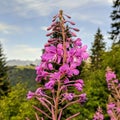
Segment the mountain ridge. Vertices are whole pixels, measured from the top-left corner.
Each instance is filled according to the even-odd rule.
[[[40,64],[40,60],[37,59],[32,61],[33,60],[24,60],[14,59],[12,60],[7,60],[6,64],[8,65],[6,66],[22,66],[31,65],[35,65],[35,66]]]

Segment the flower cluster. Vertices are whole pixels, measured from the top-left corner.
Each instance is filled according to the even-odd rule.
[[[111,68],[107,67],[106,77],[107,85],[108,83],[108,88],[111,92],[111,95],[109,97],[109,102],[107,106],[107,112],[111,119],[112,120],[119,120],[120,118],[120,84],[118,79],[116,79],[116,75],[112,70]]]
[[[45,45],[44,51],[41,57],[41,61],[40,65],[36,67],[36,75],[37,73],[36,81],[42,83],[40,88],[39,88],[34,92],[29,91],[27,98],[30,99],[35,96],[42,104],[45,107],[50,111],[51,115],[51,116],[47,115],[48,118],[55,120],[61,120],[62,118],[62,111],[68,106],[74,103],[78,103],[83,104],[86,100],[86,95],[85,93],[81,93],[84,85],[83,79],[79,79],[73,80],[73,76],[79,75],[80,71],[78,69],[78,65],[79,67],[84,59],[85,61],[88,57],[88,53],[86,51],[87,47],[86,45],[82,45],[81,39],[79,38],[74,38],[74,39],[71,37],[76,37],[76,35],[73,31],[79,32],[79,29],[71,27],[69,27],[69,23],[71,25],[75,25],[75,23],[71,21],[67,20],[65,20],[65,17],[69,18],[71,17],[63,13],[62,9],[58,15],[54,16],[52,22],[51,26],[46,29],[50,31],[46,36],[50,36],[50,38],[46,44]],[[61,104],[62,104],[66,101],[70,101],[67,105],[62,108],[61,109]],[[79,91],[79,94],[75,94],[73,91],[74,88]],[[46,115],[47,113],[39,109],[42,113],[42,114]],[[79,113],[69,117],[72,118],[78,115]],[[49,89],[51,92],[51,94],[48,93]]]
[[[106,75],[106,79],[109,91],[110,90],[115,88],[113,86],[116,84],[118,84],[118,79],[116,79],[116,75],[108,66],[107,68],[106,71],[107,69]]]
[[[94,116],[93,120],[104,120],[104,116],[102,112],[102,110],[99,106],[95,114],[94,115]]]

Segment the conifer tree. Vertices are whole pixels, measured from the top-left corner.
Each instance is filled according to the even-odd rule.
[[[97,32],[94,37],[94,42],[92,43],[91,54],[91,61],[92,67],[96,69],[100,68],[100,63],[102,60],[101,56],[103,52],[105,49],[105,41],[104,43],[103,39],[104,41],[103,36],[101,33],[101,31],[99,27],[97,31]]]
[[[111,36],[110,37],[111,40],[113,40],[113,44],[117,43],[120,44],[120,0],[114,0],[113,3],[113,7],[112,5],[113,9],[113,10],[110,16],[112,20],[111,27],[111,31],[109,32]]]
[[[4,57],[2,46],[0,42],[0,97],[4,95],[8,95],[7,94],[9,90],[9,85],[7,73],[7,69],[5,55]]]

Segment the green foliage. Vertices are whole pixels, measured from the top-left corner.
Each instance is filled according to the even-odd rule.
[[[115,45],[110,51],[106,52],[102,55],[103,60],[101,64],[102,64],[102,68],[105,69],[106,69],[107,65],[108,66],[113,69],[113,72],[114,70],[117,75],[119,79],[120,77],[120,46],[119,45]]]
[[[9,87],[8,77],[7,72],[6,60],[4,55],[3,52],[1,42],[0,44],[0,97],[4,95],[8,95],[6,94],[8,93],[10,88]]]
[[[111,32],[109,32],[111,36],[110,37],[111,40],[113,40],[113,44],[117,44],[116,43],[120,45],[120,0],[114,0],[113,3],[113,10],[110,17],[111,17],[112,21],[111,26]]]
[[[95,34],[94,41],[92,44],[91,53],[91,61],[92,67],[93,69],[97,69],[101,67],[100,61],[101,62],[102,61],[101,57],[103,52],[104,52],[105,48],[105,42],[103,40],[103,34],[102,36],[101,31],[98,27],[97,33]]]
[[[86,120],[84,119],[92,120],[94,114],[98,107],[99,105],[102,109],[103,107],[103,111],[106,117],[106,119],[104,120],[107,120],[106,108],[106,104],[108,99],[108,94],[107,85],[105,79],[105,71],[101,70],[91,71],[88,69],[89,70],[85,72],[87,73],[86,76],[84,75],[85,86],[84,91],[86,92],[88,100],[87,98],[87,101],[83,107],[79,109],[81,114],[80,113],[79,119],[83,119]]]
[[[26,88],[24,83],[24,85],[22,84],[17,84],[16,86],[12,87],[11,92],[7,95],[9,96],[3,97],[0,101],[0,120],[25,120],[26,117],[28,117],[32,120],[36,119],[34,117],[34,110],[31,105],[31,104],[35,104],[35,102],[33,100],[29,101],[26,99],[26,95],[28,90]]]
[[[9,65],[8,73],[10,81],[11,86],[13,86],[17,84],[18,83],[23,83],[27,84],[27,87],[32,90],[35,89],[37,84],[36,85],[35,78],[36,77],[35,68],[32,66],[12,66],[10,67]]]

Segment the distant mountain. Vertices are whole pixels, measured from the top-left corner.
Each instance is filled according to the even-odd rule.
[[[31,65],[35,65],[35,66],[40,64],[40,60],[36,59],[35,61],[25,60],[8,60],[7,63],[8,66],[22,66]]]
[[[18,83],[24,83],[28,88],[32,89],[36,88],[36,85],[38,85],[36,81],[35,82],[36,74],[35,66],[30,66],[32,65],[28,66],[30,65],[26,66],[8,66],[8,75],[10,86],[14,86]]]

